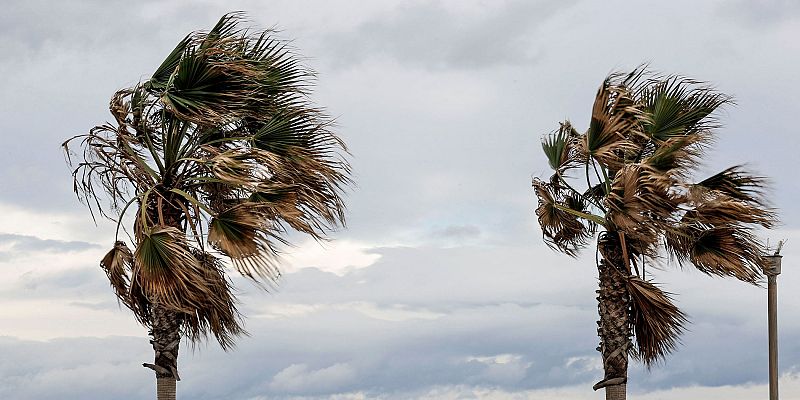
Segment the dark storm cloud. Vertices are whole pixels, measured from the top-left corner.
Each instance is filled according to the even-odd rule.
[[[480,69],[505,65],[531,64],[537,60],[539,50],[531,36],[537,27],[557,12],[571,6],[575,1],[558,2],[538,1],[510,1],[500,7],[484,7],[475,15],[460,15],[439,2],[417,2],[400,5],[394,10],[364,23],[351,32],[328,36],[330,56],[336,65],[344,66],[381,56],[387,56],[400,63],[431,68],[458,69]]]

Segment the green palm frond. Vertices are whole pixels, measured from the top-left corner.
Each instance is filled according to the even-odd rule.
[[[701,82],[678,76],[669,76],[652,79],[639,92],[640,100],[648,117],[644,125],[644,131],[646,135],[657,141],[663,141],[677,137],[705,133],[712,129],[716,128],[720,125],[713,114],[722,106],[732,102],[731,97],[716,91]]]
[[[155,71],[150,79],[145,86],[145,89],[161,91],[166,87],[179,64],[183,58],[185,52],[191,42],[191,36],[188,36],[181,40],[178,44]]]
[[[627,279],[627,286],[631,301],[631,310],[634,332],[636,340],[636,349],[632,354],[641,360],[649,367],[654,363],[665,358],[670,352],[674,351],[679,342],[679,337],[684,329],[684,325],[688,322],[686,316],[673,302],[669,293],[664,292],[652,283],[634,276]]]
[[[574,153],[574,147],[575,141],[579,134],[572,126],[569,121],[562,122],[558,130],[542,138],[542,147],[550,166],[554,171],[561,172],[572,167],[577,165],[577,160]]]
[[[707,136],[699,133],[694,135],[672,137],[653,145],[653,150],[651,154],[643,158],[642,163],[650,168],[663,174],[670,174],[677,178],[686,179],[691,171],[696,167],[699,162],[702,155],[701,143],[707,142]]]

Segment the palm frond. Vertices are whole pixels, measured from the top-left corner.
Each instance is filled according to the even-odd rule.
[[[138,283],[150,303],[157,303],[165,306],[175,311],[186,313],[192,313],[199,308],[208,307],[209,302],[216,306],[219,301],[219,295],[215,294],[206,279],[206,274],[196,258],[192,255],[184,234],[176,228],[160,226],[155,226],[142,232],[134,256],[134,276],[138,279]]]
[[[633,101],[629,89],[619,82],[617,76],[613,75],[605,80],[598,90],[592,110],[592,114],[589,128],[580,142],[579,149],[585,159],[593,158],[607,168],[614,170],[618,169],[623,163],[625,155],[634,152],[638,147],[632,138],[641,134],[640,130],[642,114],[640,106]]]
[[[572,167],[577,165],[578,161],[574,154],[575,140],[579,136],[578,132],[574,129],[569,121],[562,122],[558,130],[546,136],[542,140],[542,147],[550,166],[554,171],[561,172]]]
[[[256,203],[243,203],[234,206],[216,215],[210,222],[208,240],[211,245],[230,258],[238,271],[244,276],[259,283],[263,278],[270,282],[274,282],[281,276],[277,266],[277,252],[270,236],[272,227],[268,224],[261,207]]]
[[[671,255],[682,265],[690,263],[701,272],[710,275],[733,277],[742,281],[757,285],[763,277],[761,265],[765,247],[753,234],[751,230],[745,226],[736,224],[719,227],[705,228],[696,225],[688,224],[677,230],[665,234],[665,244]]]
[[[213,335],[224,350],[232,349],[234,345],[234,338],[248,334],[242,327],[241,316],[237,308],[237,301],[232,294],[234,289],[231,283],[225,278],[224,267],[220,260],[208,253],[192,248],[192,253],[202,268],[207,285],[212,292],[219,298],[214,307],[198,308],[195,313],[184,315],[185,332],[188,338],[194,343],[206,338],[209,334]]]
[[[585,213],[586,203],[577,196],[569,196],[564,197],[555,190],[553,186],[538,179],[534,179],[532,184],[540,203],[536,211],[545,241],[549,246],[554,247],[571,256],[576,257],[578,250],[586,245],[593,235],[596,229],[596,225],[590,221],[582,222],[577,215]]]
[[[698,195],[702,196],[710,191],[712,193],[720,193],[737,200],[753,204],[764,208],[768,208],[765,190],[768,186],[768,180],[764,178],[753,175],[744,170],[741,166],[733,166],[722,171],[697,183],[692,187]]]
[[[713,113],[722,106],[732,102],[732,98],[715,90],[701,82],[675,75],[648,80],[639,93],[641,102],[648,117],[644,125],[644,131],[646,135],[657,141],[664,141],[672,138],[706,133],[712,129],[717,128],[719,124]]]
[[[640,249],[644,254],[652,255],[660,233],[660,222],[668,218],[676,208],[677,204],[669,194],[669,178],[638,164],[628,164],[618,171],[612,182],[611,190],[605,200],[608,207],[607,217],[617,230],[621,231],[638,243],[645,246]]]
[[[679,343],[679,337],[682,332],[687,321],[686,315],[674,304],[669,294],[664,292],[652,283],[633,276],[627,279],[627,287],[631,300],[631,310],[634,334],[636,341],[636,348],[633,355],[641,360],[649,367],[654,363],[665,358],[667,354],[673,351]]]
[[[133,258],[132,253],[123,241],[117,241],[114,246],[101,260],[100,265],[108,277],[110,283],[118,299],[127,305],[130,301],[129,295],[130,277],[130,272],[132,268]]]

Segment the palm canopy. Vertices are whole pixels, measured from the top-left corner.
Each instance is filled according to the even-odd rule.
[[[182,39],[148,80],[115,93],[109,106],[115,122],[102,125],[63,143],[72,165],[76,194],[99,214],[118,221],[116,245],[100,262],[119,298],[145,326],[150,322],[152,306],[156,303],[182,313],[185,333],[193,340],[213,334],[224,348],[231,346],[233,337],[243,332],[222,259],[227,259],[243,276],[264,285],[278,278],[276,243],[284,243],[288,228],[319,238],[344,221],[343,189],[351,183],[344,143],[330,131],[331,120],[311,104],[307,96],[314,76],[284,42],[275,38],[272,31],[253,32],[240,27],[243,13],[226,14],[209,32],[195,32]],[[119,238],[124,216],[133,211],[134,252]],[[69,147],[77,143],[82,151],[76,155]]]
[[[534,178],[533,186],[539,202],[536,212],[546,243],[572,257],[590,242],[599,229],[604,230],[600,238],[612,235],[621,245],[634,334],[637,346],[631,353],[649,365],[674,349],[686,317],[672,302],[669,295],[645,278],[645,262],[655,263],[664,252],[681,265],[692,265],[705,274],[732,277],[753,284],[760,282],[763,247],[753,233],[758,227],[771,228],[777,221],[764,196],[765,179],[747,173],[741,166],[731,167],[698,182],[692,180],[693,174],[715,137],[718,122],[715,112],[733,100],[703,83],[679,76],[659,76],[641,67],[628,74],[614,73],[606,78],[597,92],[588,129],[581,134],[568,121],[561,123],[559,129],[543,138],[542,147],[554,174],[547,180]]]

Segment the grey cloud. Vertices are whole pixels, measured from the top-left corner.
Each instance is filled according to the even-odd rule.
[[[3,233],[0,233],[0,245],[3,245],[6,249],[0,252],[0,261],[6,260],[11,258],[33,252],[58,253],[70,253],[99,247],[97,244],[79,241],[66,241],[47,239],[42,239],[34,236]]]
[[[274,375],[269,385],[270,389],[274,390],[279,393],[283,392],[290,393],[313,393],[322,391],[323,393],[333,391],[350,384],[356,379],[357,373],[351,366],[346,363],[338,363],[328,367],[312,370],[305,364],[292,364]]]
[[[329,36],[328,47],[335,65],[351,65],[379,55],[387,56],[401,63],[435,68],[478,69],[501,65],[531,64],[538,58],[537,44],[530,38],[537,25],[542,23],[559,11],[575,2],[511,1],[499,8],[487,7],[477,16],[459,18],[440,2],[427,2],[402,5],[381,17],[364,23],[353,31]]]
[[[736,0],[719,3],[718,8],[721,14],[731,16],[737,21],[743,22],[752,27],[761,28],[771,28],[779,25],[784,22],[797,20],[800,16],[800,3],[792,0]]]
[[[431,235],[435,238],[440,238],[460,241],[478,238],[482,232],[478,226],[466,224],[464,225],[450,225],[440,229],[436,229]]]

